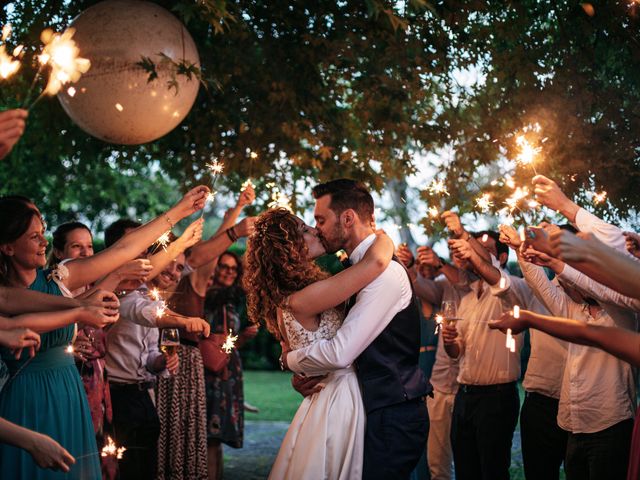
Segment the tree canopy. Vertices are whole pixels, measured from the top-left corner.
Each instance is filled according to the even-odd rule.
[[[506,195],[502,180],[507,160],[517,155],[516,136],[523,134],[540,149],[535,168],[586,199],[590,190],[606,190],[614,214],[625,218],[638,204],[638,98],[640,86],[638,17],[627,0],[591,2],[590,9],[575,2],[545,0],[499,1],[414,0],[402,2],[379,0],[324,2],[309,1],[271,2],[244,0],[164,1],[157,1],[183,20],[199,48],[203,87],[190,114],[173,132],[150,144],[135,147],[113,146],[92,138],[72,124],[55,99],[40,103],[31,113],[26,134],[10,158],[0,164],[1,191],[32,195],[56,221],[67,220],[77,209],[92,217],[108,212],[154,214],[182,190],[203,179],[205,164],[214,156],[225,162],[229,185],[236,189],[247,175],[279,184],[291,194],[297,180],[309,178],[324,180],[342,175],[361,179],[380,191],[391,179],[401,179],[415,169],[415,157],[447,147],[451,153],[439,166],[451,196],[426,200],[443,208],[455,205],[470,212],[480,191],[493,192],[497,209]],[[0,23],[12,22],[15,32],[10,42],[38,46],[40,33],[47,25],[61,31],[75,15],[97,2],[82,0],[71,2],[19,0],[3,8]],[[33,52],[28,51],[19,74],[2,83],[0,100],[5,108],[20,105],[34,75]],[[533,175],[529,166],[519,166],[513,178],[522,185]],[[249,151],[259,154],[252,162]]]

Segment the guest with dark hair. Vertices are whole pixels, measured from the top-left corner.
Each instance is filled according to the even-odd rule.
[[[217,475],[210,474],[210,478],[222,478],[222,442],[234,448],[243,447],[244,425],[244,399],[242,363],[238,349],[257,334],[258,326],[248,323],[246,304],[246,296],[241,286],[242,266],[240,257],[228,250],[219,257],[213,279],[213,285],[206,295],[204,308],[205,318],[210,324],[213,333],[238,335],[236,347],[230,354],[230,361],[222,373],[213,372],[205,368],[205,383],[207,403],[207,441],[210,458],[217,456],[217,463],[209,462],[210,467],[216,466]]]
[[[71,475],[82,478],[99,478],[101,474],[95,438],[86,397],[72,357],[64,351],[74,337],[74,320],[41,336],[41,349],[31,360],[24,354],[17,360],[4,351],[2,355],[13,377],[0,399],[0,416],[28,428],[47,434],[59,442],[77,459],[82,458],[71,469]],[[93,282],[136,256],[164,232],[167,226],[203,207],[208,188],[198,187],[187,194],[183,200],[165,214],[136,231],[111,248],[94,256],[72,260],[66,266],[66,276],[53,278],[45,269],[47,241],[44,236],[44,225],[39,211],[34,205],[15,198],[0,198],[0,224],[4,225],[0,233],[0,283],[9,286],[28,288],[55,295],[62,295],[58,282],[71,290]],[[5,445],[0,445],[0,477],[31,479],[47,476],[27,453]],[[117,318],[117,309],[112,316],[114,322]]]

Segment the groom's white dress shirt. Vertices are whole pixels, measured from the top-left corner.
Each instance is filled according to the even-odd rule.
[[[331,371],[349,367],[355,360],[376,338],[388,325],[397,314],[408,306],[412,298],[412,288],[407,273],[398,262],[392,261],[385,271],[357,294],[356,301],[334,338],[317,342],[305,348],[289,352],[287,362],[289,369],[296,373],[309,376],[323,375]],[[356,247],[349,258],[353,264],[360,262],[376,237],[372,233]]]

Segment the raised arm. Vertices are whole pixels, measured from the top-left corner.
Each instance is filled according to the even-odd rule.
[[[195,292],[202,296],[206,294],[207,285],[216,268],[219,256],[227,250],[229,246],[235,242],[235,239],[249,236],[253,231],[253,226],[255,222],[255,217],[247,217],[235,225],[222,231],[214,236],[208,241],[200,243],[193,248],[189,257],[189,265],[196,267],[196,271],[191,274],[192,286]],[[204,265],[200,262],[208,260]],[[192,257],[196,256],[195,261]]]
[[[614,290],[594,280],[567,264],[559,275],[559,278],[568,282],[585,292],[592,298],[601,303],[613,305],[637,311],[640,311],[640,299],[635,298],[621,294]]]
[[[0,317],[0,329],[23,328],[27,328],[39,333],[50,331],[66,326],[72,323],[83,323],[96,328],[102,328],[117,321],[119,316],[111,310],[100,307],[79,307],[71,309],[53,312],[48,312],[33,314],[25,314],[9,318]]]
[[[315,315],[342,303],[361,290],[381,274],[388,266],[393,255],[394,247],[392,240],[385,234],[376,234],[376,239],[360,262],[327,279],[316,282],[293,294],[289,298],[289,309],[296,315]]]
[[[632,257],[608,246],[599,241],[591,234],[586,235],[582,238],[565,231],[555,233],[551,237],[551,242],[554,253],[573,267],[595,280],[615,290],[624,295],[640,299],[640,263]]]
[[[78,307],[83,304],[80,300],[59,296],[47,294],[22,288],[4,287],[0,287],[0,314],[8,315],[10,316],[33,312],[55,311]]]
[[[527,328],[535,328],[555,337],[574,343],[590,346],[595,346],[636,366],[640,366],[640,334],[622,328],[596,325],[566,318],[546,316],[538,314],[525,310],[521,310],[519,319],[514,318],[512,312],[505,312],[500,319],[489,321],[489,328],[498,329],[505,332],[508,327],[515,334]]]
[[[448,241],[450,247],[454,253],[462,258],[470,261],[478,275],[491,286],[498,285],[501,277],[500,270],[495,267],[491,264],[491,260],[487,260],[483,257],[479,255],[477,251],[471,245],[468,241],[461,239],[451,239]],[[484,247],[480,247],[484,250]]]
[[[135,229],[120,239],[113,245],[93,256],[75,259],[68,262],[66,266],[69,271],[69,276],[64,282],[69,289],[73,290],[92,283],[99,279],[128,261],[136,258],[160,237],[164,233],[169,230],[180,220],[203,208],[209,189],[205,186],[199,186],[188,192],[181,201],[164,214],[144,225]]]
[[[319,375],[349,366],[384,329],[398,312],[407,307],[411,301],[412,293],[410,282],[404,268],[393,261],[386,270],[358,294],[357,300],[335,337],[330,340],[319,341],[308,347],[283,354],[283,363],[296,373],[303,373],[307,375]]]
[[[177,257],[187,249],[199,242],[202,236],[204,219],[200,218],[190,224],[185,230],[180,237],[179,237],[165,248],[160,248],[148,259],[153,267],[145,281],[149,281],[158,275]]]
[[[255,199],[255,193],[252,186],[248,186],[239,196],[236,206],[226,212],[222,223],[212,237],[205,241],[199,243],[192,248],[188,261],[189,264],[192,268],[197,269],[210,263],[236,241],[234,239],[248,236],[252,231],[255,219],[250,217],[236,224],[238,218],[243,208],[252,203]]]

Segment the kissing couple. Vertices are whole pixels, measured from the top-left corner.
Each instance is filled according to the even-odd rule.
[[[284,345],[280,366],[295,373],[293,386],[305,396],[285,436],[269,477],[275,479],[407,479],[425,450],[429,423],[424,397],[432,391],[418,364],[420,341],[420,317],[408,273],[393,256],[394,246],[388,235],[375,233],[373,198],[364,184],[348,179],[337,179],[313,188],[315,229],[285,209],[268,210],[257,218],[254,232],[248,241],[244,282],[251,321],[265,323],[268,330]],[[326,253],[335,253],[341,249],[346,251],[352,266],[333,276],[320,269],[313,260]]]

